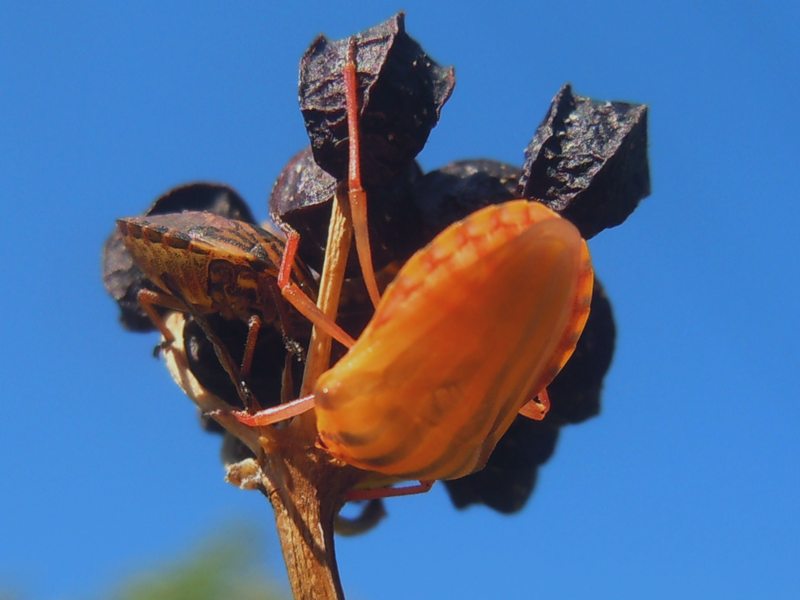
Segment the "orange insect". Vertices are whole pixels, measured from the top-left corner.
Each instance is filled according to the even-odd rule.
[[[482,468],[497,443],[519,412],[541,420],[550,404],[545,389],[572,354],[588,317],[594,277],[586,244],[575,226],[543,205],[525,200],[515,200],[484,208],[445,229],[431,243],[410,258],[378,302],[373,318],[345,356],[318,379],[311,395],[255,414],[235,413],[242,423],[262,427],[314,408],[321,443],[333,455],[353,466],[399,479],[427,481],[458,478]],[[365,201],[358,168],[358,142],[354,51],[351,45],[345,70],[350,134],[350,198]],[[350,499],[394,495],[412,487],[373,495],[355,492]],[[358,247],[362,266],[367,274],[368,253]]]

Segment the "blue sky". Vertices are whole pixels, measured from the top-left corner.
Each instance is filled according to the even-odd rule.
[[[459,158],[488,157],[520,164],[525,145],[561,84],[569,80],[580,95],[649,103],[653,193],[623,227],[605,232],[590,242],[596,269],[612,300],[619,331],[617,354],[606,384],[601,417],[563,432],[554,458],[543,468],[534,498],[520,515],[505,518],[480,507],[456,513],[440,487],[425,496],[390,501],[390,517],[373,534],[337,542],[344,587],[352,598],[460,597],[789,598],[800,597],[800,522],[798,350],[797,192],[800,10],[795,3],[713,2],[655,7],[639,2],[572,3],[556,11],[553,3],[461,3],[456,10],[427,1],[266,5],[219,3],[70,3],[0,7],[0,180],[7,226],[0,240],[3,278],[0,380],[6,389],[0,435],[0,585],[44,599],[100,597],[119,578],[184,554],[212,533],[245,521],[265,544],[268,567],[280,581],[284,576],[269,510],[261,496],[224,485],[217,440],[197,428],[193,408],[150,354],[156,336],[125,334],[100,281],[100,248],[116,217],[137,213],[174,184],[200,179],[225,182],[239,191],[264,218],[268,191],[285,161],[307,143],[296,101],[297,61],[315,34],[344,37],[406,9],[408,29],[440,63],[456,66],[457,87],[419,160],[428,170]]]

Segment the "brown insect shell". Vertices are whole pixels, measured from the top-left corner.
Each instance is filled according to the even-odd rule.
[[[266,323],[276,319],[275,303],[279,295],[276,280],[285,242],[277,235],[245,222],[225,218],[211,213],[187,211],[180,213],[124,218],[117,221],[123,239],[135,262],[148,278],[167,294],[175,298],[192,310],[205,314],[219,312],[224,318],[246,320],[255,313],[260,313]],[[303,288],[310,289],[311,275],[305,267],[296,262],[293,273]]]

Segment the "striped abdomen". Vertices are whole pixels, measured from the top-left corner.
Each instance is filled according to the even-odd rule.
[[[546,387],[571,355],[588,316],[593,276],[586,244],[575,227],[539,203],[517,200],[485,208],[449,227],[406,263],[383,297],[369,325],[345,357],[321,377],[315,389],[317,423],[321,439],[331,453],[357,467],[397,477],[427,480],[458,478],[480,469],[525,402]]]

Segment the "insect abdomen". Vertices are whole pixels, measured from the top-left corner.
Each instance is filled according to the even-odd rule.
[[[197,245],[183,232],[155,223],[146,218],[133,217],[118,220],[117,224],[125,243],[136,263],[148,278],[165,292],[176,296],[181,300],[200,309],[208,309],[212,305],[207,290],[207,272],[210,258],[207,250]]]

